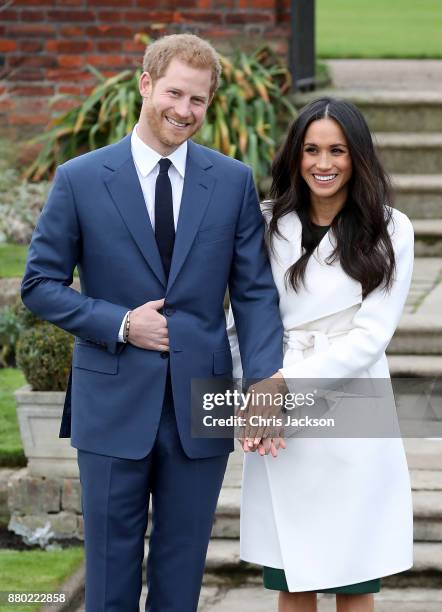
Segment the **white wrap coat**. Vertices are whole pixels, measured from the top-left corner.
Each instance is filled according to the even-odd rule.
[[[285,570],[289,590],[293,592],[326,589],[365,581],[404,571],[412,566],[413,531],[411,489],[404,449],[401,438],[332,438],[295,437],[287,439],[287,449],[280,451],[277,458],[250,453],[245,454],[241,514],[241,558],[246,561]],[[285,332],[285,353],[282,373],[286,379],[329,378],[337,379],[363,377],[390,378],[385,350],[398,324],[410,286],[413,263],[413,230],[409,218],[395,209],[389,227],[396,259],[395,279],[390,292],[378,288],[362,300],[361,286],[344,272],[338,261],[328,266],[324,261],[333,249],[334,238],[331,230],[325,235],[307,265],[306,286],[295,292],[284,284],[285,271],[301,256],[301,223],[295,212],[280,219],[279,227],[286,240],[277,237],[271,261],[274,278],[280,297],[280,310]],[[234,362],[234,377],[242,376],[240,354],[231,311],[229,317],[229,334]]]

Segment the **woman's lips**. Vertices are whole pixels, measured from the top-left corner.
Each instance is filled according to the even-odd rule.
[[[322,187],[327,186],[333,184],[336,180],[338,174],[333,173],[333,174],[322,175],[315,173],[317,174],[312,174],[315,184],[316,184]],[[319,178],[319,177],[323,177],[324,178]]]

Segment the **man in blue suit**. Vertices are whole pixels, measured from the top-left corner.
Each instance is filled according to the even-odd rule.
[[[282,366],[282,331],[277,294],[263,246],[263,225],[250,168],[189,140],[202,124],[219,81],[221,68],[217,54],[208,43],[193,35],[174,35],[158,40],[147,48],[139,85],[143,101],[139,121],[132,133],[117,143],[76,158],[58,167],[50,194],[33,236],[22,286],[22,299],[29,309],[76,336],[72,369],[61,429],[78,450],[86,544],[86,612],[138,612],[142,578],[142,566],[149,501],[152,497],[153,517],[148,560],[148,611],[153,612],[196,612],[213,518],[232,440],[191,437],[190,379],[232,375],[232,360],[226,333],[223,299],[228,285],[238,334],[245,378],[268,378]],[[70,288],[76,266],[80,276],[81,294]]]

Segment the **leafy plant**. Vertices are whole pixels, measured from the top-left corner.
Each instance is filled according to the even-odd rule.
[[[141,104],[137,95],[140,70],[134,72],[126,70],[110,78],[105,78],[98,70],[91,66],[86,66],[97,78],[99,83],[84,101],[77,95],[78,103],[71,109],[51,121],[46,132],[30,142],[43,143],[41,151],[25,173],[25,178],[38,181],[51,175],[57,165],[77,155],[117,141],[130,132],[136,121]],[[53,98],[53,103],[60,99],[74,96],[60,95]]]
[[[6,191],[0,193],[0,241],[5,241],[17,244],[28,245],[39,216],[47,197],[49,189],[49,185],[48,181],[42,181],[38,183],[33,183],[22,179],[20,182],[12,186]]]
[[[34,390],[65,390],[71,363],[73,344],[73,336],[52,324],[40,319],[35,315],[22,303],[20,298],[14,304],[0,311],[0,367],[13,366],[17,365],[23,372],[27,381]]]
[[[16,346],[20,336],[23,331],[42,323],[43,322],[24,306],[24,305],[19,297],[14,304],[5,308],[0,311],[0,367],[16,366]]]
[[[290,73],[279,57],[266,45],[249,55],[243,52],[238,52],[230,59],[222,56],[223,74],[223,82],[217,93],[209,110],[207,118],[196,139],[203,144],[217,149],[225,154],[245,162],[252,167],[258,183],[267,176],[282,132],[282,125],[285,129],[287,115],[296,116],[296,110],[286,96],[290,92],[291,80]]]
[[[12,307],[6,307],[0,311],[0,367],[15,367],[15,347],[21,331],[21,327],[15,314],[13,311]]]
[[[32,390],[57,391],[66,390],[71,363],[73,344],[73,336],[49,323],[43,322],[21,333],[16,348],[16,358],[18,367],[22,370],[28,383],[32,386]]]
[[[208,111],[206,121],[196,138],[200,143],[219,150],[252,166],[257,182],[267,175],[281,132],[281,125],[285,126],[287,115],[293,116],[297,113],[287,97],[291,82],[290,73],[281,60],[267,45],[249,55],[239,51],[230,59],[222,56],[223,80]],[[26,171],[26,177],[36,181],[48,176],[53,172],[56,165],[83,152],[115,142],[131,131],[140,112],[141,101],[138,89],[138,82],[141,70],[127,70],[107,79],[97,70],[89,65],[89,70],[97,77],[98,84],[86,99],[74,98],[74,107],[56,118],[50,123],[46,132],[33,141],[43,144],[40,153]],[[148,42],[146,35],[137,35],[139,40]]]
[[[10,150],[15,148],[14,143],[0,138],[0,242],[6,241],[18,244],[29,244],[30,239],[38,217],[46,199],[50,184],[46,181],[35,183],[24,180],[15,166],[19,163],[12,156]]]
[[[21,299],[17,298],[16,302],[12,305],[11,309],[15,316],[21,329],[29,329],[43,322],[42,319],[40,319],[24,305]]]

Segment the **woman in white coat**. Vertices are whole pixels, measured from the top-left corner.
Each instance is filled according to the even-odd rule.
[[[389,182],[373,147],[371,135],[362,114],[352,103],[325,97],[306,106],[294,122],[272,168],[271,199],[262,205],[267,227],[267,239],[274,278],[280,297],[280,309],[285,331],[284,367],[273,377],[284,378],[291,391],[304,379],[390,379],[385,351],[399,321],[410,286],[413,262],[413,229],[407,217],[387,204],[391,202]],[[279,591],[279,612],[315,612],[317,592],[335,592],[338,612],[365,612],[373,609],[373,593],[380,590],[380,578],[411,568],[413,538],[411,488],[404,449],[400,437],[333,437],[293,436],[281,444],[279,439],[245,440],[245,456],[241,517],[241,559],[264,566],[264,586]],[[240,356],[231,312],[229,330],[234,360],[234,376],[241,376]]]

